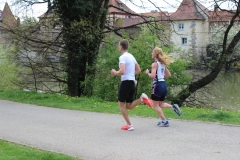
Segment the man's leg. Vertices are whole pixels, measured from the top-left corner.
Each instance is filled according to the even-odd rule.
[[[131,123],[128,116],[127,108],[125,107],[125,103],[123,102],[118,101],[118,104],[121,112],[127,124],[127,125],[131,125]]]
[[[141,103],[141,99],[139,99],[141,98],[137,99],[131,103],[126,103],[126,107],[128,110],[132,110],[133,109],[138,105]]]

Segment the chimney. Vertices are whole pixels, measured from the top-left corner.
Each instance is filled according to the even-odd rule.
[[[17,18],[17,26],[20,26],[20,18]]]
[[[215,12],[218,11],[218,5],[214,5],[214,10]]]

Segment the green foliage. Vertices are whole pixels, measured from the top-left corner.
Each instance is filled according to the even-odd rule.
[[[188,66],[188,63],[183,61],[179,59],[178,60],[174,60],[176,61],[169,66],[169,71],[170,71],[172,75],[171,78],[167,79],[166,78],[167,83],[171,86],[183,85],[187,85],[190,82],[191,76],[190,74],[186,74],[186,72],[185,72]]]
[[[117,101],[117,92],[119,87],[120,81],[120,77],[112,77],[109,70],[114,69],[118,70],[118,63],[120,54],[117,47],[119,39],[110,36],[105,39],[105,43],[101,48],[100,53],[98,57],[97,67],[96,78],[94,82],[94,91],[95,95],[103,99],[111,101]],[[136,97],[138,97],[144,92],[150,96],[151,93],[152,81],[145,73],[145,69],[150,69],[153,62],[153,60],[151,57],[152,50],[157,46],[161,46],[165,52],[167,51],[171,51],[173,47],[171,46],[162,46],[160,43],[157,36],[149,31],[143,28],[142,32],[135,39],[130,42],[129,52],[133,54],[140,66],[143,73],[136,75],[136,79],[138,82],[137,88]],[[182,87],[190,82],[190,75],[184,72],[189,64],[179,59],[172,63],[169,68],[173,76],[167,80],[169,88],[169,96],[176,95],[171,92],[175,92],[176,88]]]
[[[172,76],[170,78],[166,79],[167,85],[168,83],[168,100],[171,100],[176,98],[177,94],[178,93],[182,90],[190,83],[191,79],[191,74],[187,73],[187,71],[188,63],[180,59],[177,60],[169,66],[169,71],[171,72]]]
[[[231,112],[229,112],[221,110],[215,110],[217,111],[207,112],[203,112],[197,115],[198,118],[204,119],[212,121],[226,121],[231,118],[232,118],[232,116]]]
[[[35,17],[31,17],[25,16],[27,17],[23,17],[23,21],[22,24],[25,25],[33,25],[37,24],[37,19]]]
[[[22,80],[19,75],[20,75],[20,73],[23,69],[19,66],[17,64],[11,57],[11,50],[3,50],[1,46],[0,48],[0,84],[0,89],[4,89],[2,90],[8,89],[12,89],[10,90],[16,89],[20,89],[20,86],[18,85],[21,81]]]
[[[105,40],[104,45],[101,47],[100,52],[98,56],[98,59],[96,69],[96,77],[94,81],[94,94],[99,97],[103,99],[112,101],[116,100],[117,90],[119,86],[119,77],[112,77],[110,74],[110,70],[113,68],[118,68],[118,58],[120,54],[117,49],[118,41],[115,37],[111,37],[105,38]]]
[[[60,160],[75,160],[77,159],[66,155],[54,153],[49,152],[36,149],[29,147],[24,146],[0,140],[0,160],[11,160],[15,159],[22,160]]]

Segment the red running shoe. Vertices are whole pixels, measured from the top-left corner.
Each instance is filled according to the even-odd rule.
[[[145,103],[146,104],[151,108],[153,107],[153,103],[151,99],[149,99],[147,95],[144,93],[142,93],[141,97],[141,101]]]
[[[122,130],[124,130],[133,131],[134,129],[133,125],[124,125],[126,126],[122,126],[121,129]]]

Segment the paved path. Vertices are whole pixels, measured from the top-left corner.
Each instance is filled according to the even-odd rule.
[[[58,152],[74,156],[79,156],[86,160],[157,160],[161,159],[168,160],[240,160],[240,126],[233,126],[221,125],[213,123],[206,123],[186,121],[171,120],[170,123],[171,126],[166,128],[157,127],[156,124],[158,120],[153,118],[148,118],[130,117],[135,127],[135,131],[121,131],[120,126],[124,124],[123,118],[119,115],[115,115],[77,111],[50,108],[5,101],[0,100],[0,139],[3,139],[51,151]]]

